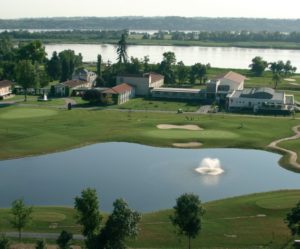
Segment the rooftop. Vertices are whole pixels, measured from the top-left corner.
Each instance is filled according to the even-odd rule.
[[[232,93],[229,97],[236,98],[252,98],[259,99],[278,100],[283,100],[284,98],[284,92],[277,92],[273,89],[265,87],[263,88],[248,88],[241,90],[237,90]]]
[[[237,83],[239,83],[245,80],[246,78],[246,77],[240,74],[236,73],[232,71],[229,71],[229,72],[222,74],[214,78],[213,80],[217,80],[226,79],[233,81]]]
[[[158,81],[159,80],[164,79],[164,76],[160,74],[152,72],[147,72],[149,73],[139,74],[121,74],[117,76],[123,77],[121,76],[125,77],[142,78],[149,78],[151,79],[150,83],[153,83]]]
[[[200,93],[201,91],[201,89],[197,89],[183,88],[155,88],[157,89],[153,89],[152,92],[167,92],[184,93]]]
[[[70,80],[60,83],[59,84],[70,87],[71,88],[72,88],[82,85],[89,83],[87,81],[77,80]]]
[[[108,89],[102,92],[105,93],[116,94],[120,94],[126,92],[126,91],[130,91],[134,88],[133,87],[126,83],[122,83],[122,84],[116,86],[112,88]]]
[[[0,81],[0,88],[3,87],[8,87],[13,85],[13,83],[11,81],[7,80],[2,80],[4,81]]]

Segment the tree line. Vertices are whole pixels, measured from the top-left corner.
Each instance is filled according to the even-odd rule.
[[[96,41],[118,41],[122,34],[125,32],[130,35],[141,35],[142,39],[160,40],[169,39],[173,40],[190,41],[217,42],[296,42],[300,42],[300,32],[283,32],[275,31],[277,32],[265,31],[255,31],[257,32],[243,30],[241,31],[191,31],[158,31],[153,34],[150,34],[145,31],[135,31],[131,32],[128,30],[69,30],[49,31],[31,32],[24,30],[20,30],[16,31],[5,31],[0,34],[0,39],[2,38],[9,37],[14,40],[37,40],[78,41],[87,41],[91,42]]]
[[[268,31],[273,32],[277,31],[282,32],[300,32],[300,19],[275,19],[253,18],[220,18],[198,17],[188,17],[170,16],[168,17],[89,17],[41,18],[13,19],[10,20],[0,19],[0,29],[69,29],[120,30],[128,29],[133,30],[182,30],[205,31],[240,31],[244,30],[256,32],[259,31]]]

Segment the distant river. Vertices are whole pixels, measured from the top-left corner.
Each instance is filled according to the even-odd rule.
[[[148,55],[152,63],[159,63],[162,59],[162,55],[164,52],[173,51],[176,55],[177,61],[182,61],[187,65],[191,65],[198,62],[203,63],[209,63],[214,67],[227,68],[231,68],[235,69],[240,68],[247,69],[251,63],[251,60],[256,56],[260,56],[269,62],[281,60],[285,61],[290,60],[294,66],[298,67],[298,72],[300,72],[300,50],[274,49],[258,49],[246,48],[224,47],[210,47],[188,46],[152,46],[136,45],[134,46],[128,46],[128,55],[133,57],[142,58],[147,55]],[[66,49],[71,49],[78,53],[82,53],[84,61],[88,62],[92,62],[96,61],[97,55],[101,54],[104,61],[108,61],[115,62],[117,57],[115,45],[103,44],[50,44],[45,46],[49,57],[55,51],[59,52]]]

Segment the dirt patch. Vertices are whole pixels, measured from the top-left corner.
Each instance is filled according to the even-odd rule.
[[[285,78],[284,81],[293,82],[297,81],[296,80],[291,78]]]
[[[202,143],[196,142],[189,142],[187,143],[175,143],[171,144],[175,147],[182,148],[197,148],[202,146]]]
[[[161,124],[157,125],[157,128],[160,129],[182,129],[187,130],[198,131],[203,130],[202,128],[197,125],[178,125],[164,124]]]

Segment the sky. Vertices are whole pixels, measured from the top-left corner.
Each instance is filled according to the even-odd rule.
[[[197,16],[206,17],[245,17],[268,18],[284,18],[293,19],[300,18],[300,0],[287,0],[283,1],[279,0],[0,0],[0,19],[10,19],[27,17],[48,17],[95,16],[99,17],[116,16],[180,16],[193,17]]]

